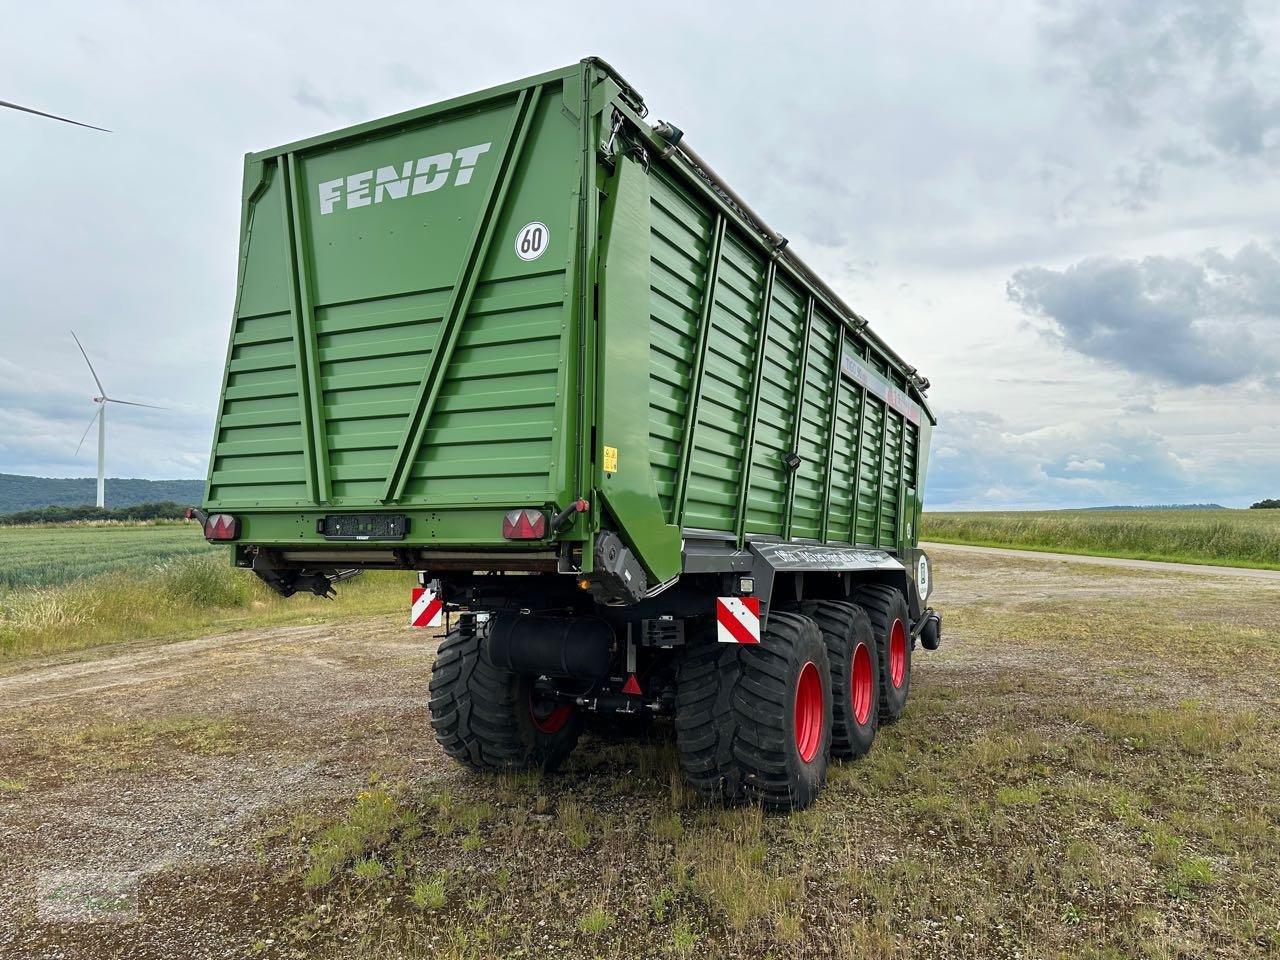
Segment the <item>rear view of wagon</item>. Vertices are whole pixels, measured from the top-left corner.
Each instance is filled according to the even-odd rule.
[[[791,809],[813,802],[831,760],[858,758],[907,706],[913,650],[938,646],[942,621],[928,605],[932,575],[915,541],[932,418],[923,395],[928,383],[878,337],[696,153],[676,126],[649,123],[641,96],[598,60],[248,157],[246,167],[238,295],[205,503],[205,532],[280,593],[330,593],[352,570],[418,570],[412,619],[448,628],[430,680],[432,727],[443,750],[477,771],[561,764],[587,724],[631,732],[670,722],[687,779],[706,795]]]
[[[539,509],[566,496],[577,442],[574,326],[578,305],[573,298],[583,154],[581,124],[565,119],[566,102],[581,111],[583,80],[579,77],[489,95],[451,109],[402,118],[249,158],[246,168],[239,291],[206,500],[210,506],[237,515],[242,542],[303,548],[328,543],[502,544],[502,516],[517,505]],[[372,551],[358,559],[371,562],[386,551]]]

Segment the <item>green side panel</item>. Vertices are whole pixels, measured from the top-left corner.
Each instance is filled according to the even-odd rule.
[[[597,457],[597,483],[609,512],[655,582],[664,582],[680,572],[681,563],[681,535],[679,527],[666,521],[650,462],[650,432],[648,418],[636,414],[646,410],[649,384],[650,326],[635,321],[648,313],[650,294],[650,214],[649,179],[639,161],[621,157],[601,213],[601,246],[599,275],[597,427],[598,445],[616,450],[616,471],[604,471],[605,456]]]
[[[915,477],[915,487],[912,508],[913,521],[911,534],[907,538],[909,546],[915,546],[919,540],[919,532],[923,507],[923,496],[925,480],[927,475],[932,426],[927,418],[922,420],[918,426],[918,440],[916,446],[917,467]]]
[[[903,474],[904,495],[903,499],[905,514],[903,518],[903,536],[906,547],[914,546],[918,525],[918,518],[915,514],[915,504],[918,499],[919,489],[917,477],[919,464],[918,450],[919,428],[914,424],[906,420],[904,427]]]
[[[861,389],[845,379],[839,390],[835,413],[833,456],[828,529],[828,541],[848,543],[853,541],[851,524],[855,507],[855,489],[857,461],[856,447],[861,408]]]
[[[723,239],[708,332],[703,379],[693,439],[682,526],[719,531],[734,531],[739,485],[743,482],[746,462],[747,414],[754,377],[754,352],[762,323],[762,305],[766,263],[728,232]]]
[[[297,348],[291,302],[284,174],[277,163],[252,164],[246,176],[246,200],[241,246],[240,281],[224,386],[212,451],[207,500],[217,503],[263,505],[304,503],[309,497],[307,449],[300,393]],[[252,182],[251,170],[260,171],[262,181]]]
[[[793,538],[815,539],[821,537],[821,520],[827,464],[827,453],[835,378],[837,374],[837,328],[832,318],[823,311],[814,310],[797,449],[801,462],[795,474],[795,487],[791,534]]]
[[[650,171],[650,283],[649,326],[650,330],[649,397],[650,463],[667,522],[675,522],[673,498],[691,391],[690,372],[694,364],[699,320],[709,268],[710,249],[715,226],[714,217],[655,165]]]
[[[788,475],[782,459],[789,451],[790,438],[789,430],[799,391],[799,367],[802,350],[805,298],[779,275],[775,279],[772,293],[755,437],[752,453],[751,486],[747,502],[746,532],[779,536],[783,534]]]
[[[883,473],[880,497],[879,543],[882,547],[896,545],[898,538],[899,501],[902,475],[901,466],[903,431],[903,417],[891,409],[886,415],[884,450],[882,469]]]
[[[857,501],[855,542],[860,545],[874,546],[877,541],[877,519],[881,468],[885,405],[881,400],[868,394],[864,397],[863,408],[862,441],[860,451],[860,466]]]

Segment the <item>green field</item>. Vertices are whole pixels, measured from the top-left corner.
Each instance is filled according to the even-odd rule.
[[[111,523],[0,527],[0,663],[147,638],[175,639],[197,633],[405,612],[414,575],[406,572],[374,572],[340,585],[336,602],[309,595],[282,600],[246,570],[231,567],[227,548],[210,546],[193,523]]]
[[[28,526],[0,526],[0,593],[12,588],[60,585],[82,578],[123,569],[143,569],[175,557],[197,554],[226,556],[226,549],[208,545],[196,523],[117,523]]]
[[[1165,561],[1280,569],[1280,510],[1065,510],[1013,512],[925,512],[921,525],[921,539],[929,541]]]

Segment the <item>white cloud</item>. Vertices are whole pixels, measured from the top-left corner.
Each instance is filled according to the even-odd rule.
[[[1091,473],[1101,471],[1106,468],[1106,464],[1095,458],[1090,457],[1082,459],[1076,458],[1067,459],[1064,469],[1070,473]]]

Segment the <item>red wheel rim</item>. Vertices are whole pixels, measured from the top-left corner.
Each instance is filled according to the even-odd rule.
[[[851,681],[851,702],[856,723],[860,726],[865,724],[869,719],[872,707],[874,688],[874,678],[870,652],[866,644],[859,642],[856,647],[852,658]]]
[[[795,735],[797,749],[802,760],[806,763],[812,762],[818,751],[822,735],[823,687],[822,680],[815,664],[809,660],[802,668],[797,685],[795,701]]]
[[[905,682],[907,649],[905,628],[902,621],[896,619],[893,623],[890,634],[890,679],[894,688],[900,688]]]
[[[541,732],[547,734],[553,734],[559,731],[565,726],[573,712],[572,705],[546,700],[537,700],[531,690],[529,697],[529,707],[530,715],[536,728]]]

